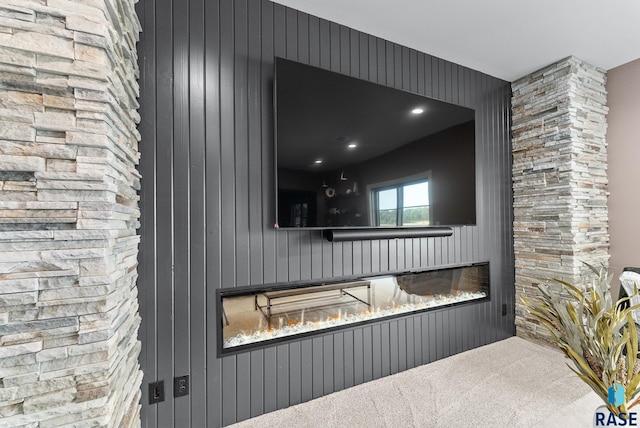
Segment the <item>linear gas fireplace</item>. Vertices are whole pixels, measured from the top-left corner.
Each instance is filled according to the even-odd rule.
[[[236,352],[298,337],[312,335],[382,319],[466,303],[489,300],[489,263],[475,264],[414,272],[407,272],[374,276],[344,278],[328,281],[314,281],[267,285],[259,287],[243,287],[218,291],[218,312],[220,315],[219,353],[224,354]]]

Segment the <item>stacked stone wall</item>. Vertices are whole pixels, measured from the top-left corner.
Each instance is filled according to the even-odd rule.
[[[140,177],[136,169],[138,161],[137,67],[136,42],[140,28],[132,0],[0,0],[0,426],[27,427],[84,426],[124,427],[139,425],[141,371],[138,362],[140,346],[137,336],[139,322],[136,280]]]
[[[609,242],[607,204],[607,147],[605,137],[607,127],[606,116],[606,72],[573,57],[569,57],[522,78],[512,84],[512,125],[514,216],[514,244],[516,276],[516,323],[518,335],[548,340],[548,334],[527,313],[520,301],[520,296],[537,296],[537,283],[559,279],[582,285],[588,273],[586,262],[597,267],[607,266]]]

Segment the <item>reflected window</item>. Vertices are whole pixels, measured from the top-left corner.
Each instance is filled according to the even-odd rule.
[[[376,221],[376,226],[426,226],[430,225],[429,185],[427,178],[422,180],[400,183],[373,189],[374,211],[374,217]]]

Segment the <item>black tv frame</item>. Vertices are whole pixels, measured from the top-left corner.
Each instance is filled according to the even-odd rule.
[[[394,227],[384,226],[305,226],[301,227],[287,226],[280,226],[278,222],[279,197],[278,174],[277,98],[276,94],[277,82],[276,64],[279,58],[284,60],[292,61],[286,58],[274,57],[273,107],[274,115],[274,150],[273,154],[274,166],[274,191],[275,217],[274,228],[278,230],[289,231],[320,230],[327,241],[333,242],[357,240],[386,239],[432,237],[444,237],[453,235],[453,226],[473,226],[477,225],[478,202],[477,198],[478,190],[478,180],[477,155],[475,159],[475,213],[476,219],[474,223],[464,223],[447,225],[419,226],[398,226]],[[464,106],[425,95],[380,84],[346,74],[337,72],[319,67],[314,67],[324,71],[390,88],[402,92],[407,92],[428,99],[468,108]],[[475,134],[474,150],[477,154],[478,145],[476,128]],[[301,64],[313,67],[312,65],[299,62]]]

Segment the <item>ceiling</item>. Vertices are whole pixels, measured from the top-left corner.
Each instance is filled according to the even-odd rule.
[[[275,2],[435,56],[509,81],[513,81],[560,59],[573,55],[586,62],[607,70],[640,58],[640,1],[633,0],[394,0],[279,0]]]

